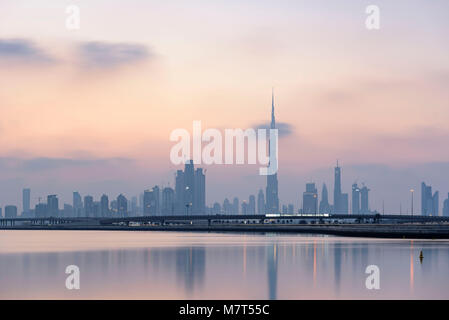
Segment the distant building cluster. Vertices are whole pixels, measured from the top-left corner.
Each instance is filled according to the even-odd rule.
[[[73,192],[73,199],[72,204],[64,204],[62,210],[59,206],[59,201],[57,195],[48,195],[46,203],[39,201],[32,210],[31,205],[31,192],[29,188],[23,189],[23,211],[21,215],[25,217],[113,217],[168,215],[193,215],[242,214],[246,215],[261,214],[295,214],[294,204],[285,204],[281,207],[279,202],[277,173],[267,176],[265,195],[263,189],[259,190],[257,196],[251,195],[240,203],[239,197],[234,197],[231,202],[227,197],[222,204],[216,202],[210,207],[206,207],[206,184],[205,173],[202,168],[195,169],[193,161],[189,160],[185,165],[184,170],[176,171],[175,188],[155,186],[128,200],[123,194],[118,195],[116,199],[110,201],[107,195],[103,194],[97,202],[92,195],[81,196],[79,192]],[[352,184],[351,204],[350,208],[348,192],[343,194],[341,184],[341,167],[337,164],[334,170],[334,184],[333,197],[334,203],[330,205],[327,185],[323,184],[320,201],[315,183],[311,182],[306,184],[306,189],[302,197],[302,207],[296,212],[306,214],[369,214],[378,212],[369,210],[369,189],[364,185],[360,186],[356,183]],[[421,186],[421,214],[437,216],[439,212],[439,192],[432,193],[432,187],[427,185],[423,182]],[[10,218],[19,217],[17,207],[13,205],[6,205],[4,209],[4,218]],[[276,124],[274,110],[274,95],[272,93],[271,123],[270,128],[276,130]],[[443,216],[449,216],[449,193],[448,198],[443,201]],[[413,188],[411,206],[413,212]],[[3,217],[2,208],[0,208],[0,217]],[[268,145],[277,142],[269,140]]]
[[[349,202],[347,193],[342,193],[341,184],[341,167],[337,164],[334,170],[334,205],[329,204],[328,190],[326,184],[323,184],[321,196],[321,199],[318,206],[318,190],[313,182],[306,184],[306,190],[303,194],[302,205],[302,209],[299,210],[300,213],[309,214],[314,214],[318,213],[323,214],[329,213],[342,214],[368,214],[373,212],[369,208],[369,189],[365,186],[359,188],[356,182],[352,186],[352,197],[351,210],[349,213]]]

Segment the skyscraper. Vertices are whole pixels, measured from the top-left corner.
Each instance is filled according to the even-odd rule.
[[[23,213],[28,214],[30,211],[30,189],[28,188],[24,188],[22,192],[22,193]]]
[[[307,183],[306,186],[306,190],[303,194],[303,213],[310,214],[314,214],[318,213],[318,197],[317,190],[315,186],[315,183]]]
[[[93,197],[89,195],[86,195],[84,198],[84,216],[89,217],[93,217],[94,204],[93,203]]]
[[[348,212],[348,194],[346,193],[342,193],[341,184],[341,169],[339,165],[337,160],[337,164],[334,170],[334,201],[333,212],[337,214],[347,214]]]
[[[266,213],[279,213],[279,206],[278,189],[278,185],[277,172],[271,175],[267,175],[266,199]],[[274,110],[274,94],[272,90],[272,103],[271,120],[270,129],[276,129],[275,117]],[[275,156],[273,160],[270,156],[270,163],[269,166],[274,166],[275,168],[279,167]],[[271,144],[276,144],[276,141],[271,141],[271,137],[270,135],[269,144],[269,150],[271,150]],[[271,163],[272,161],[276,161],[276,164]]]
[[[58,199],[56,195],[48,195],[47,198],[47,215],[50,217],[58,217],[59,213],[59,206]]]
[[[162,210],[162,215],[173,215],[175,211],[175,192],[172,188],[168,187],[167,187],[163,189],[162,194],[162,207],[161,212]]]
[[[184,171],[178,170],[176,174],[175,189],[175,210],[177,214],[206,214],[206,186],[205,175],[202,168],[197,168],[195,171],[193,160],[190,160],[185,163]]]
[[[238,197],[234,197],[232,207],[232,214],[239,214],[239,201]]]
[[[126,217],[128,210],[128,202],[126,198],[123,194],[120,194],[117,198],[117,212],[120,218],[121,217]]]
[[[186,212],[186,214],[192,214],[192,210],[194,206],[194,185],[195,177],[193,160],[190,160],[186,162],[184,172],[184,181],[185,185],[184,194],[184,204]]]
[[[151,212],[150,208],[151,204],[151,199],[152,197],[151,190],[145,190],[143,196],[143,215],[145,216],[149,216]]]
[[[150,190],[145,190],[144,193],[144,215],[146,216],[150,216],[148,215],[154,216],[159,214],[159,188],[156,186]]]
[[[206,208],[206,197],[205,180],[205,176],[202,168],[198,168],[195,170],[194,179],[194,188],[193,193],[194,197],[193,202],[193,214],[205,214]]]
[[[222,208],[224,213],[227,214],[232,214],[233,208],[228,198],[225,198],[225,199],[223,203],[223,208]]]
[[[160,190],[158,186],[154,186],[152,190],[153,194],[153,201],[151,211],[152,215],[160,215],[161,211],[160,200]]]
[[[72,202],[74,215],[76,217],[80,217],[84,215],[82,214],[83,208],[83,203],[80,195],[79,192],[73,192],[73,204]]]
[[[421,197],[422,215],[428,216],[432,215],[433,216],[438,216],[439,212],[439,193],[437,190],[432,196],[432,188],[431,186],[427,186],[424,182],[422,182],[421,187]]]
[[[178,215],[184,214],[185,210],[184,195],[185,185],[184,176],[184,172],[181,170],[177,170],[175,181],[175,203],[176,201],[175,208],[176,206],[175,211]]]
[[[266,205],[265,202],[264,194],[262,189],[260,189],[258,193],[257,206],[257,211],[259,215],[265,214]]]
[[[100,215],[103,217],[107,217],[110,215],[109,206],[109,200],[107,195],[103,194],[101,197],[100,202]]]
[[[326,213],[330,213],[331,210],[328,198],[328,192],[326,184],[323,184],[321,199],[319,207],[319,213],[323,214]]]
[[[363,186],[360,191],[361,197],[361,211],[360,209],[361,214],[366,214],[370,213],[369,202],[369,193],[370,189],[369,189],[365,186]]]
[[[444,200],[443,205],[443,216],[449,216],[449,192],[448,195],[447,199]]]
[[[341,181],[341,169],[338,164],[337,160],[337,165],[334,169],[334,204],[333,209],[334,207],[334,213],[338,214],[342,213],[342,202]]]
[[[247,215],[249,214],[248,209],[248,204],[245,199],[242,203],[241,208],[241,214],[243,215]]]
[[[356,182],[352,186],[352,202],[351,213],[354,214],[360,214],[360,190]]]
[[[256,212],[255,196],[254,195],[250,195],[249,197],[248,208],[248,214],[250,214],[254,215]]]
[[[17,218],[17,207],[13,205],[9,205],[5,206],[5,218]]]

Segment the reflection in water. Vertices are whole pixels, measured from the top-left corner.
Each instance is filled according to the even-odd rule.
[[[274,245],[269,246],[267,252],[268,250],[267,256],[268,268],[267,266],[268,272],[268,299],[273,300],[277,299],[277,281],[278,255],[277,253],[278,249],[278,245],[276,244],[272,244]]]
[[[201,247],[191,247],[189,248],[184,248],[176,249],[176,273],[178,277],[178,281],[181,283],[184,282],[186,291],[190,293],[194,291],[196,285],[201,286],[204,279],[205,267],[205,249]]]
[[[411,240],[410,243],[410,290],[413,294],[414,284],[414,273],[413,248],[413,240]]]
[[[378,299],[416,298],[449,299],[449,242],[442,241],[376,240],[332,237],[328,236],[194,233],[146,232],[90,232],[79,234],[71,231],[63,232],[42,231],[36,232],[10,231],[0,233],[0,299],[22,298],[99,299],[271,299],[337,298]],[[381,271],[381,290],[367,290],[365,286],[365,268],[371,264],[378,265]],[[65,285],[65,267],[74,263],[80,268],[81,290],[66,290]],[[426,254],[422,264],[415,263],[421,250]],[[85,239],[84,243],[74,242],[74,238]]]
[[[342,252],[340,245],[337,244],[334,249],[334,276],[336,293],[338,294],[340,290],[341,272],[341,250]]]

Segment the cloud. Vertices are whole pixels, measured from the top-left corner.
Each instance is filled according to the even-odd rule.
[[[84,43],[79,46],[79,50],[81,55],[82,64],[87,67],[102,68],[110,68],[139,62],[154,56],[154,54],[150,49],[143,45],[126,43],[110,43],[95,41],[97,42],[90,42]]]
[[[278,134],[279,138],[287,137],[288,136],[292,134],[293,134],[293,127],[291,124],[284,122],[276,122],[276,127],[278,130]],[[257,129],[270,129],[270,125],[272,125],[268,122],[269,123],[265,123],[254,125],[253,127]]]
[[[16,61],[20,62],[35,63],[50,63],[55,61],[52,57],[43,51],[35,45],[32,41],[25,39],[0,39],[0,60]]]
[[[0,170],[8,170],[15,169],[24,172],[37,172],[45,170],[51,170],[63,168],[78,167],[106,166],[125,165],[130,163],[134,160],[125,158],[60,158],[40,157],[27,159],[8,157],[0,158]]]

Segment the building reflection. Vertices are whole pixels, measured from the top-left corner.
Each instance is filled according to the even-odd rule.
[[[277,280],[278,258],[278,244],[274,244],[267,247],[267,260],[268,282],[268,299],[273,300],[277,299]]]
[[[185,288],[187,292],[193,292],[196,286],[201,286],[204,280],[205,270],[205,263],[206,257],[205,248],[201,247],[189,247],[187,248],[180,248],[175,250],[176,260],[176,272],[177,278],[179,282],[184,282]]]
[[[413,252],[414,248],[413,244],[413,240],[411,240],[410,243],[410,292],[414,293],[413,292],[414,288],[414,257]]]
[[[341,276],[341,260],[342,250],[340,246],[341,245],[337,243],[334,247],[334,275],[335,287],[335,291],[338,293],[340,290]]]

